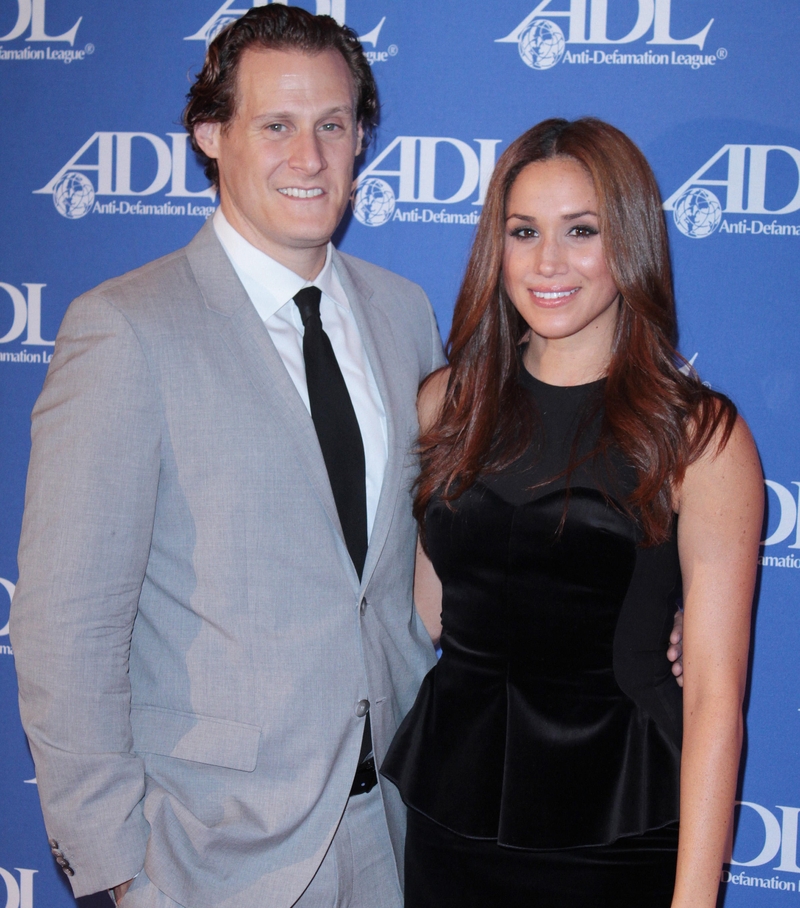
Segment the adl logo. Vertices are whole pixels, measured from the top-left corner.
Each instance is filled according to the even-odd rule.
[[[0,289],[6,293],[12,304],[12,320],[11,325],[7,332],[0,337],[0,344],[9,343],[19,339],[27,327],[26,338],[20,342],[24,345],[43,346],[53,346],[55,342],[42,339],[41,334],[41,291],[47,284],[25,283],[21,284],[26,290],[25,294],[15,286],[4,282],[0,282]],[[6,356],[12,355],[0,353],[0,362]],[[5,582],[0,577],[0,584]]]
[[[226,0],[219,8],[197,32],[185,38],[184,40],[202,40],[209,44],[223,28],[243,15],[251,8],[269,5],[270,0],[256,0],[243,8],[232,8],[239,0]],[[346,24],[346,0],[315,0],[316,7],[314,11],[316,15],[329,15],[342,25]],[[358,37],[362,44],[368,43],[375,47],[386,18],[385,15],[371,31]],[[377,59],[375,53],[366,52],[370,63],[383,62],[385,58],[382,53]],[[394,55],[398,50],[393,44],[387,54]],[[289,5],[287,0],[272,0],[272,2],[284,5]]]
[[[523,63],[536,70],[549,69],[561,61],[567,51],[565,62],[576,63],[672,64],[696,67],[715,64],[717,58],[723,59],[726,54],[718,53],[717,57],[699,59],[701,55],[652,54],[622,55],[615,51],[613,55],[597,49],[591,57],[588,50],[572,55],[567,50],[567,45],[626,45],[642,39],[652,28],[652,36],[646,44],[663,46],[694,45],[702,50],[714,19],[710,20],[703,29],[690,37],[676,38],[671,35],[672,0],[637,0],[638,8],[637,18],[629,32],[621,37],[613,38],[608,36],[608,5],[618,0],[568,0],[566,8],[550,9],[555,0],[541,0],[534,10],[505,37],[496,39],[496,43],[516,43]],[[552,19],[567,19],[568,35]]]
[[[176,205],[169,202],[158,205],[113,201],[103,204],[95,200],[100,196],[123,197],[141,197],[154,195],[169,185],[169,189],[165,194],[167,198],[202,198],[214,201],[217,192],[211,187],[196,191],[187,190],[186,182],[188,134],[184,133],[168,133],[170,144],[155,134],[143,132],[95,132],[42,188],[34,190],[34,194],[51,194],[56,211],[68,219],[79,219],[92,211],[103,214],[139,214],[209,216],[215,210],[210,205]],[[95,185],[85,173],[96,173]],[[95,154],[92,161],[83,160],[91,151]],[[134,182],[143,180],[143,188],[134,188]]]
[[[800,225],[781,224],[774,220],[770,224],[758,219],[741,219],[731,222],[723,218],[723,214],[785,215],[800,209],[800,150],[784,145],[726,144],[706,162],[666,200],[663,206],[665,210],[672,211],[675,224],[682,233],[691,238],[707,238],[719,228],[721,233],[780,235],[800,235]],[[797,177],[797,181],[787,193],[785,182],[778,185],[783,204],[776,208],[768,208],[766,202],[768,172],[774,171],[777,176],[780,164],[789,165],[788,169]],[[718,196],[705,186],[721,187],[725,194],[725,207]],[[779,169],[785,180],[786,165]],[[706,175],[715,170],[717,174],[713,179]],[[748,172],[745,180],[746,164]]]
[[[6,579],[0,576],[0,585],[7,595],[8,607],[4,608],[0,607],[0,624],[3,620],[2,616],[5,615],[5,624],[0,627],[0,637],[9,636],[9,613],[15,590],[15,585]],[[4,647],[0,647],[0,654],[4,651]],[[0,602],[4,598],[0,593]],[[10,647],[6,647],[9,651],[10,655]]]
[[[31,869],[14,868],[19,875],[19,883],[12,873],[0,866],[0,879],[5,884],[6,892],[5,908],[33,908],[33,875],[39,871]]]
[[[784,543],[794,534],[793,540],[786,547],[790,549],[800,549],[800,486],[800,482],[794,481],[790,484],[798,488],[796,493],[779,483],[768,479],[765,482],[767,489],[773,493],[774,497],[771,501],[777,500],[778,508],[778,521],[774,528],[762,542],[765,547]],[[784,556],[763,555],[759,557],[759,563],[766,567],[779,567],[800,568],[800,559],[792,553]]]
[[[432,208],[404,210],[397,209],[397,203],[436,205],[451,205],[466,201],[474,195],[471,206],[482,206],[495,163],[496,149],[500,139],[476,139],[477,151],[469,144],[457,138],[424,136],[398,136],[363,169],[359,176],[353,199],[353,209],[356,219],[366,226],[378,227],[392,220],[417,223],[460,224],[476,224],[478,219],[477,212],[449,213],[443,208],[436,212]],[[437,184],[446,173],[448,180],[455,179],[445,195],[438,195]],[[437,166],[440,153],[447,148],[446,166]],[[384,162],[396,153],[396,167],[390,170]],[[396,179],[396,190],[384,177]]]
[[[46,0],[17,0],[18,8],[18,14],[16,22],[9,33],[0,37],[0,41],[12,41],[22,36],[30,26],[31,30],[30,36],[26,40],[30,42],[37,42],[54,41],[67,42],[72,46],[74,42],[82,17],[78,18],[72,28],[60,35],[47,35],[45,23],[46,11]]]
[[[737,806],[752,810],[760,820],[760,824],[751,814],[742,813],[740,818],[737,839],[737,845],[744,840],[747,846],[751,846],[754,841],[757,848],[763,834],[763,846],[750,860],[737,860],[732,857],[730,861],[731,865],[746,867],[762,866],[771,862],[780,854],[779,864],[771,869],[786,872],[800,874],[800,868],[797,863],[798,816],[800,807],[776,806],[783,813],[780,821],[770,810],[756,803],[744,801],[736,801]],[[726,878],[723,872],[723,882],[735,882]]]

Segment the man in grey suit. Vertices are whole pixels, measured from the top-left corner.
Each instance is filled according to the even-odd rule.
[[[63,321],[47,378],[33,416],[33,443],[11,631],[19,676],[21,712],[33,752],[50,846],[79,898],[111,889],[122,908],[233,908],[274,906],[400,908],[404,820],[397,791],[374,776],[393,733],[435,656],[412,604],[414,541],[409,492],[415,475],[416,393],[421,380],[444,361],[430,304],[420,288],[380,268],[337,252],[329,241],[349,201],[355,160],[378,109],[370,69],[353,34],[332,20],[276,4],[251,10],[216,39],[190,95],[185,121],[220,191],[220,208],[187,247],[90,291],[72,303]],[[319,401],[335,385],[347,413],[323,430]],[[312,323],[322,357],[335,352],[334,379],[309,364]],[[363,455],[335,458],[336,434],[360,437]],[[338,471],[361,463],[352,509]]]

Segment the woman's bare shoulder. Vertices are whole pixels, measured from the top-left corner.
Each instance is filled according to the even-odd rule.
[[[718,427],[714,437],[699,458],[688,466],[677,496],[678,505],[676,509],[683,516],[688,507],[696,505],[714,511],[721,509],[729,511],[738,507],[747,510],[756,505],[762,508],[764,499],[763,476],[759,455],[752,435],[742,416],[737,416],[731,430],[727,432],[723,425]]]
[[[438,418],[447,390],[450,374],[450,367],[445,366],[428,376],[421,386],[417,400],[417,407],[421,432],[427,432]]]

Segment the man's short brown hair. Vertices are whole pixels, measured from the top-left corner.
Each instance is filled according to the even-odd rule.
[[[193,149],[203,163],[206,177],[218,186],[219,174],[216,160],[207,157],[194,139],[194,130],[197,125],[206,122],[229,123],[236,114],[236,81],[239,63],[246,49],[291,50],[313,55],[329,50],[338,51],[345,60],[354,84],[356,121],[362,128],[366,145],[377,123],[379,106],[375,81],[356,34],[348,26],[339,25],[331,16],[315,16],[298,7],[272,4],[252,9],[222,30],[209,45],[204,64],[188,94],[188,102],[181,120],[190,135]]]

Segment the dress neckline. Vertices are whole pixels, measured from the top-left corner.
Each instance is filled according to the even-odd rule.
[[[520,379],[523,385],[534,391],[538,390],[555,395],[570,396],[583,396],[603,386],[606,381],[605,376],[592,381],[575,385],[554,385],[543,381],[534,376],[525,366],[520,356]]]

